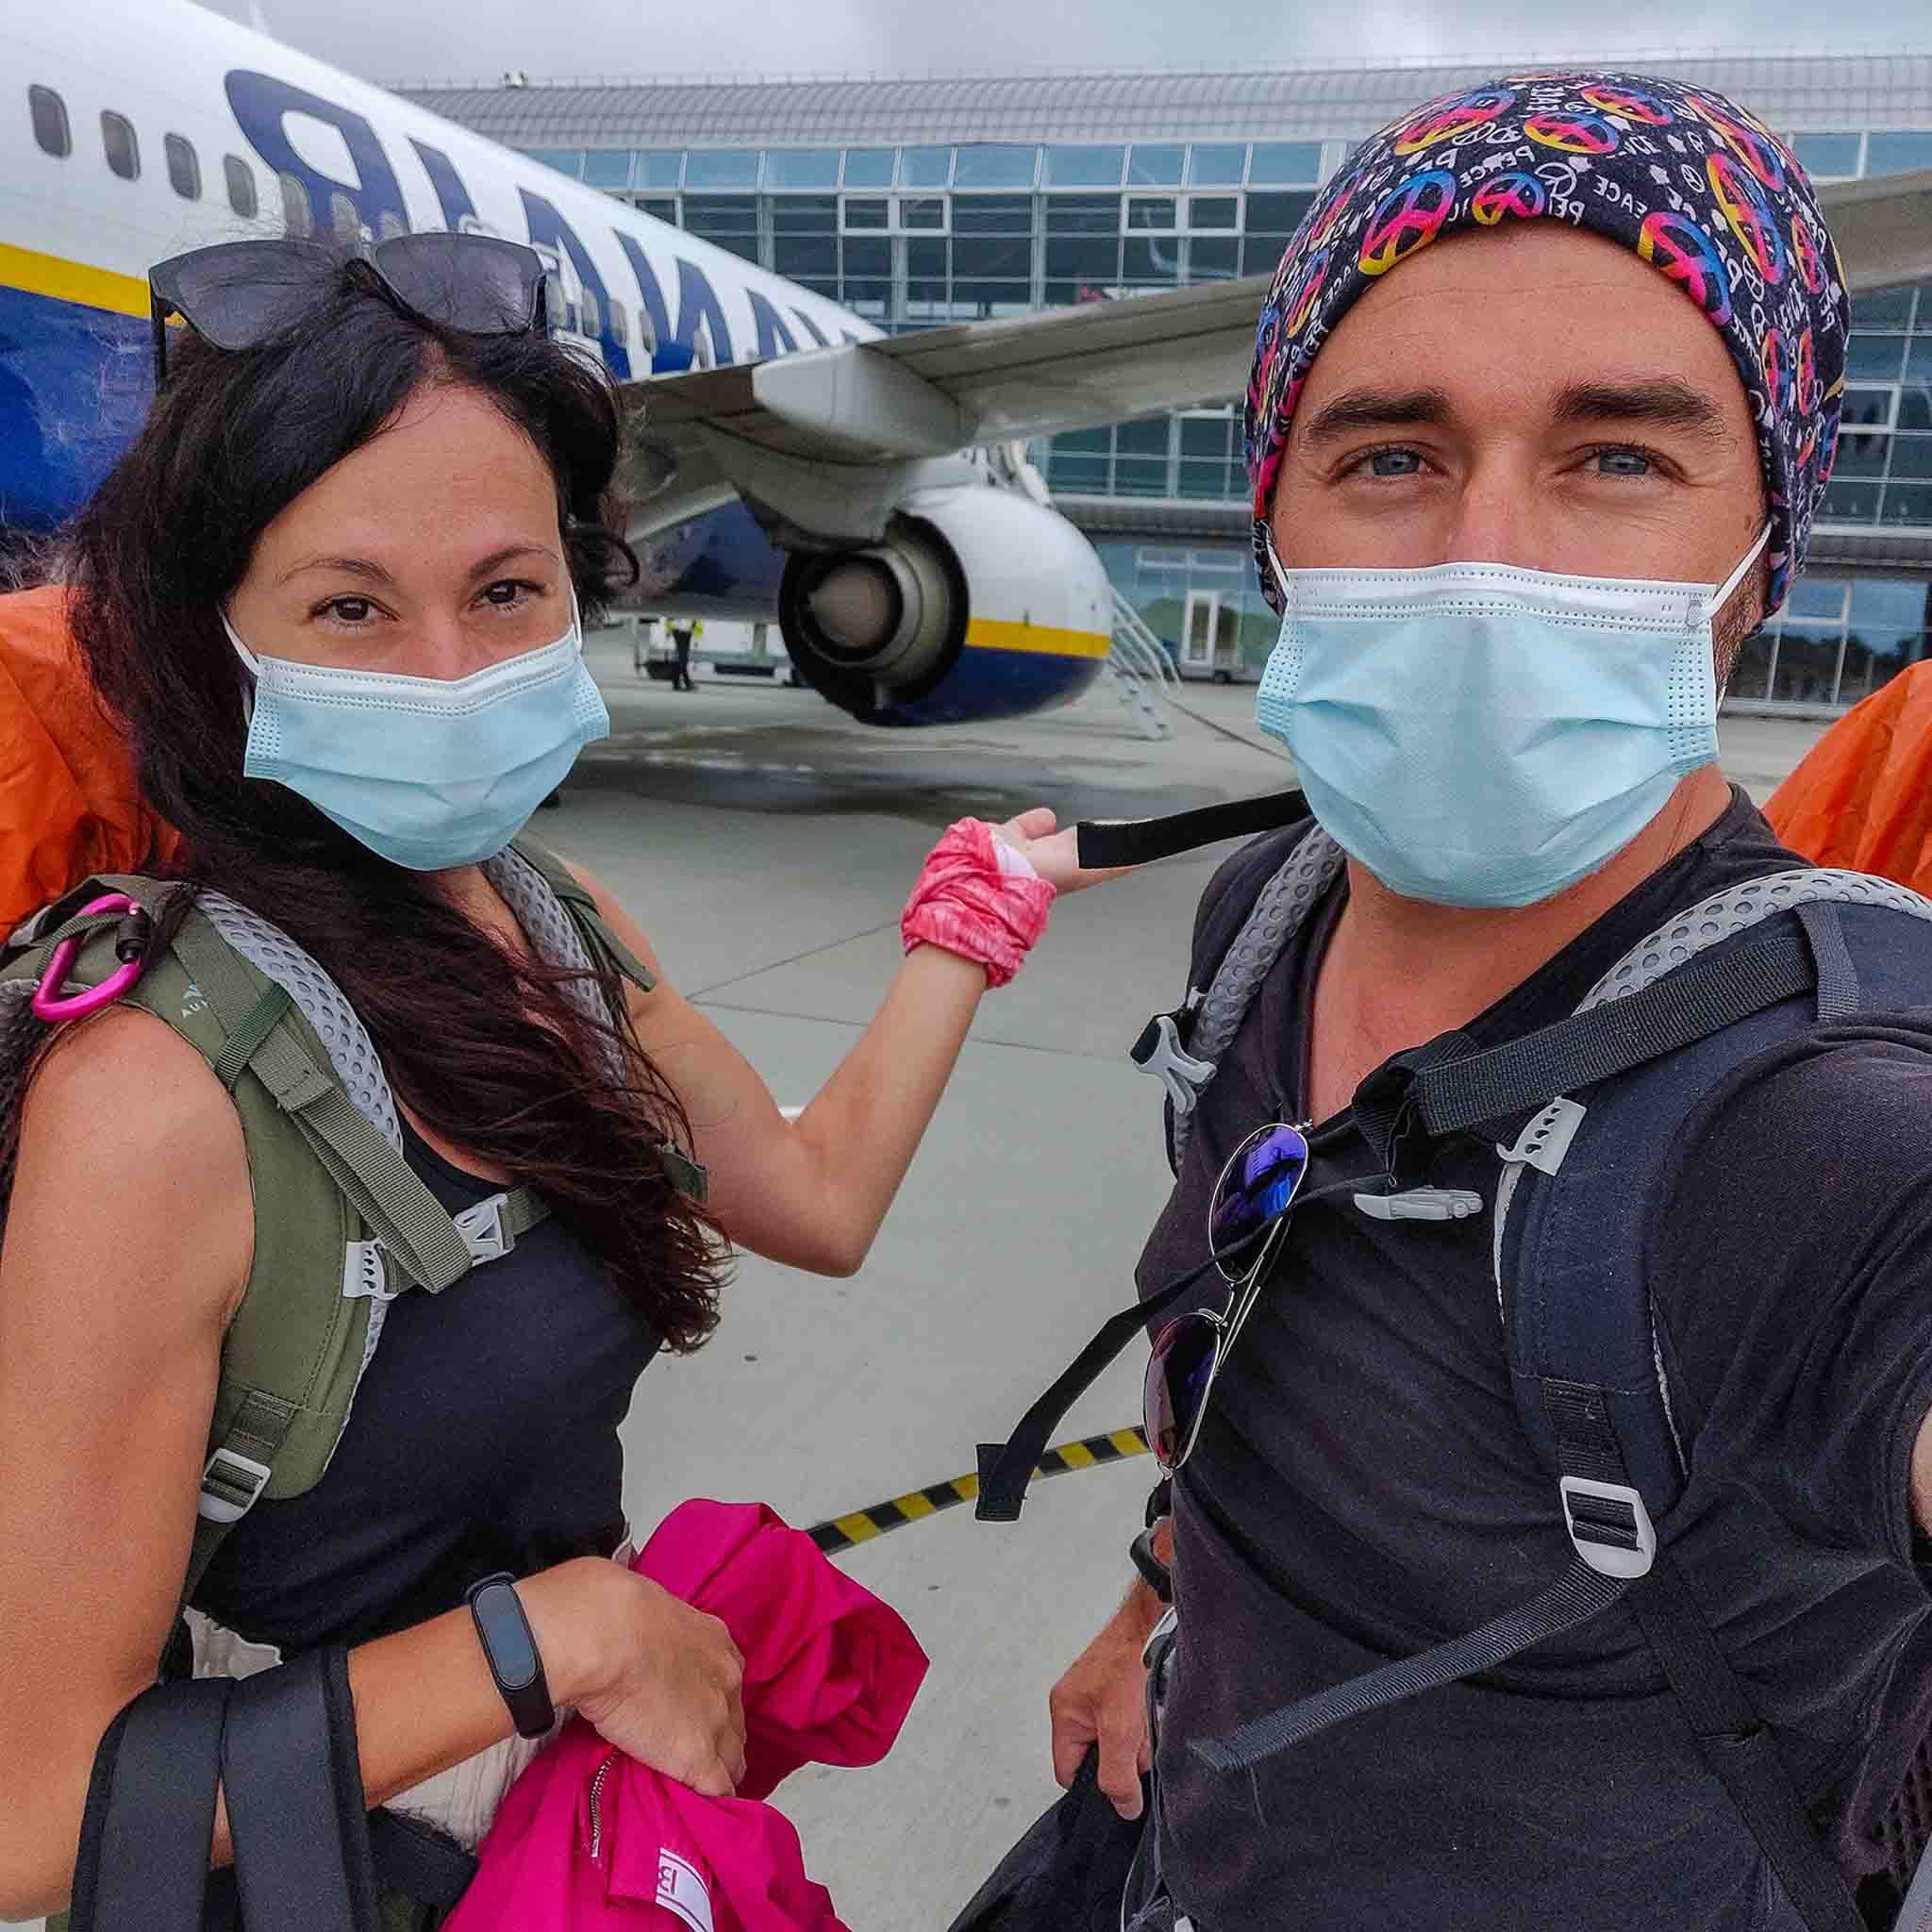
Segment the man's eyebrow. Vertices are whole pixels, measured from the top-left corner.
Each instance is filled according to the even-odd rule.
[[[1557,397],[1554,414],[1558,424],[1574,425],[1608,421],[1678,429],[1708,441],[1725,440],[1727,432],[1724,414],[1716,399],[1678,378],[1662,378],[1568,384]]]
[[[1399,391],[1361,390],[1347,391],[1324,406],[1309,420],[1301,434],[1306,443],[1328,442],[1357,432],[1389,426],[1442,424],[1452,415],[1451,400],[1445,391],[1433,388]]]
[[[278,587],[303,572],[320,569],[333,570],[380,585],[392,586],[394,579],[383,566],[374,560],[353,557],[330,555],[310,558],[282,573],[275,581]],[[534,541],[509,544],[488,555],[472,567],[468,576],[473,581],[494,571],[512,558],[527,555],[540,555],[557,562],[556,551],[550,546]]]

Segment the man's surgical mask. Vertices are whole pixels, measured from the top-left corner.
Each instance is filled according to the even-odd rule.
[[[1340,844],[1394,892],[1417,900],[1465,907],[1521,907],[1547,899],[1601,867],[1654,818],[1682,775],[1717,757],[1712,622],[1761,553],[1770,525],[1722,586],[1563,575],[1495,563],[1459,562],[1415,570],[1287,570],[1269,553],[1285,601],[1281,629],[1257,694],[1257,724],[1290,749],[1316,819]]]
[[[582,658],[581,630],[574,593],[569,626],[555,641],[453,681],[321,666],[254,655],[222,613],[228,639],[256,677],[243,772],[250,777],[273,779],[301,795],[366,847],[399,866],[427,873],[477,862],[501,851],[568,773],[583,745],[609,735],[609,716]]]

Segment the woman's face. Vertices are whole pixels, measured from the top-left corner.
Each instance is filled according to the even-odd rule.
[[[555,479],[538,449],[486,396],[468,387],[420,387],[384,430],[334,466],[281,511],[264,530],[227,608],[230,624],[254,654],[300,662],[451,680],[556,641],[571,622],[570,590],[560,537]]]

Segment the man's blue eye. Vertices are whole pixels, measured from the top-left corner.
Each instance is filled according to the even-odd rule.
[[[1372,475],[1380,477],[1397,477],[1415,474],[1419,464],[1419,458],[1414,451],[1397,449],[1374,452],[1369,459]]]
[[[1651,460],[1640,451],[1621,448],[1601,450],[1595,454],[1605,475],[1624,476],[1639,476],[1648,474]]]

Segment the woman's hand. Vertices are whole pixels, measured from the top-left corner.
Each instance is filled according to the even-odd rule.
[[[725,1625],[619,1563],[591,1557],[559,1567],[519,1586],[548,1671],[554,1641],[563,1666],[552,1695],[574,1704],[603,1738],[630,1757],[708,1796],[729,1796],[745,1771],[745,1724],[741,1697],[743,1660]]]
[[[994,828],[995,839],[1024,856],[1040,875],[1062,892],[1075,891],[1118,876],[1133,867],[1081,869],[1077,858],[1075,827],[1057,830],[1058,819],[1052,808],[1042,807],[1030,809]]]

